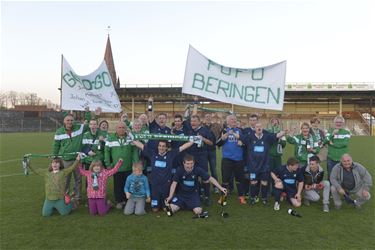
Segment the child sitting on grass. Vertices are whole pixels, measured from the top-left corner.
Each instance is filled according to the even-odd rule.
[[[55,157],[52,161],[48,169],[33,169],[29,164],[28,166],[33,172],[40,176],[44,176],[45,184],[45,193],[46,197],[44,203],[42,211],[42,216],[51,216],[54,208],[62,215],[66,215],[70,213],[73,208],[75,202],[72,198],[68,204],[66,204],[64,199],[65,193],[65,189],[66,177],[79,165],[80,155],[78,154],[75,161],[73,165],[65,169],[64,170],[63,162],[61,158]]]
[[[92,215],[98,214],[102,216],[106,214],[112,206],[111,202],[106,200],[106,193],[107,179],[118,171],[123,161],[122,159],[119,159],[114,168],[110,169],[104,169],[103,165],[101,160],[96,160],[91,163],[89,170],[84,170],[81,165],[79,169],[80,175],[86,176],[87,180],[87,193],[89,209],[89,213]]]
[[[146,176],[142,174],[143,166],[141,163],[133,163],[133,172],[127,179],[124,188],[125,193],[128,200],[124,209],[124,214],[127,215],[133,214],[140,215],[145,215],[145,201],[150,202],[150,190],[148,181]]]

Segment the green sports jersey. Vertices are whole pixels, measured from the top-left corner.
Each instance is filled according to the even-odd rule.
[[[343,154],[348,153],[348,146],[351,135],[349,131],[345,129],[339,129],[335,134],[335,129],[330,129],[327,133],[324,142],[324,144],[328,144],[328,158],[334,161],[340,161]]]
[[[132,171],[132,164],[139,161],[139,157],[137,148],[126,141],[126,137],[120,137],[116,134],[110,134],[107,139],[105,147],[105,153],[104,157],[105,165],[109,168],[113,168],[119,159],[122,158],[123,162],[118,172],[128,171]]]
[[[103,137],[106,138],[106,133],[104,133],[100,130],[98,128],[95,134],[91,134],[91,130],[88,131],[83,134],[82,145],[82,150],[87,154],[90,150],[94,152],[96,154],[93,156],[88,156],[84,158],[83,158],[82,162],[89,164],[93,161],[95,160],[99,160],[104,161],[104,152],[105,140],[103,141],[99,140],[99,137]]]
[[[88,126],[83,124],[74,124],[73,126],[70,134],[68,134],[65,128],[66,127],[62,127],[57,130],[54,139],[53,150],[52,154],[57,155],[62,155],[62,159],[67,161],[74,160],[76,156],[72,154],[73,155],[64,155],[65,153],[66,154],[76,152],[80,152],[82,142],[83,134],[88,128]]]
[[[270,149],[269,154],[271,156],[282,156],[283,152],[284,147],[285,149],[286,143],[286,138],[284,135],[282,138],[278,139],[276,144],[272,144]],[[278,133],[281,131],[280,127],[276,126],[272,126],[271,128],[267,129],[268,132],[273,133]]]
[[[307,165],[308,161],[308,160],[311,156],[315,155],[320,152],[320,148],[318,142],[318,141],[315,136],[309,134],[308,138],[304,138],[302,134],[297,134],[299,135],[291,136],[287,135],[286,139],[288,143],[295,145],[295,149],[294,152],[295,156],[299,161],[301,165]],[[309,153],[308,148],[312,148],[313,149],[315,153],[310,152]]]
[[[61,127],[57,130],[55,134],[54,139],[52,154],[57,155],[63,155],[62,160],[69,161],[74,160],[76,156],[74,154],[66,155],[67,154],[81,151],[81,149],[83,134],[89,129],[88,122],[81,124],[74,122],[70,133],[66,130],[65,126]],[[90,112],[85,112],[85,120],[88,121],[90,120],[91,116]]]

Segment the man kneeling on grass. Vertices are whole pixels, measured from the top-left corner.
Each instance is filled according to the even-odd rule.
[[[345,200],[349,203],[353,204],[356,208],[360,209],[363,204],[370,199],[371,196],[369,192],[370,188],[372,185],[372,178],[366,168],[357,162],[353,162],[352,157],[348,154],[344,154],[341,159],[341,163],[338,164],[333,167],[330,177],[331,185],[331,190],[335,206],[336,209],[340,209],[342,205],[341,196],[344,196]],[[350,197],[354,196],[355,200]]]
[[[319,156],[312,156],[309,159],[308,167],[304,168],[304,183],[305,187],[304,194],[304,205],[308,206],[310,205],[310,201],[315,202],[319,201],[320,197],[320,190],[323,190],[322,194],[323,212],[329,212],[329,205],[330,185],[329,181],[323,180],[324,174],[323,168],[319,165],[320,161]]]
[[[301,194],[304,184],[304,178],[302,169],[299,168],[299,162],[295,157],[290,157],[287,161],[286,165],[278,167],[271,172],[271,176],[274,181],[274,195],[275,199],[274,210],[280,210],[280,197],[282,192],[285,192],[287,196],[287,200],[295,207],[301,207]]]
[[[211,183],[215,186],[226,195],[227,190],[220,185],[217,180],[207,174],[207,172],[200,168],[194,166],[195,162],[194,157],[190,155],[185,155],[183,162],[183,168],[179,168],[176,173],[173,177],[173,181],[171,185],[169,195],[166,200],[167,204],[171,202],[170,208],[171,207],[173,213],[178,211],[181,207],[189,210],[193,210],[196,215],[200,215],[202,212],[202,208],[200,202],[198,180],[200,176],[205,183]],[[177,187],[176,195],[174,195]]]

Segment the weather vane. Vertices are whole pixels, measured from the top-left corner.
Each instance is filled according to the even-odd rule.
[[[111,27],[109,26],[108,25],[106,29],[108,36],[110,35]]]

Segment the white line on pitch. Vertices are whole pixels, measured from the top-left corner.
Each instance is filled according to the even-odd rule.
[[[18,173],[20,174],[14,174],[4,175],[0,175],[0,178],[7,177],[17,176],[24,175],[23,173]]]
[[[21,159],[19,158],[15,159],[13,159],[2,161],[0,161],[0,164],[11,162],[16,161],[21,161]]]

